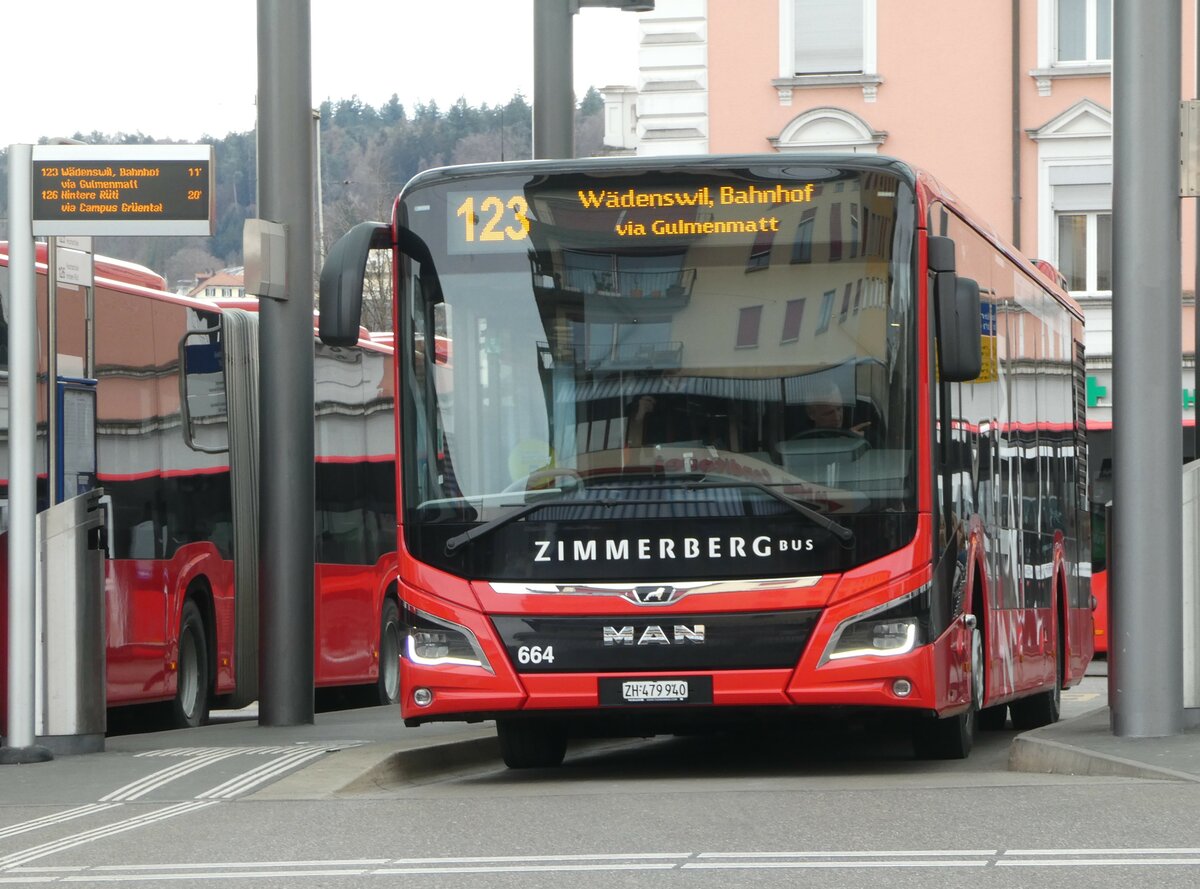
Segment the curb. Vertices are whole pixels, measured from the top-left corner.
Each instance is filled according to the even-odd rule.
[[[1200,783],[1200,777],[1187,773],[1155,766],[1121,757],[1089,750],[1060,742],[1029,735],[1022,735],[1015,737],[1010,748],[1009,768],[1014,771],[1099,777],[1122,777],[1155,780],[1182,781]]]
[[[258,801],[279,801],[325,799],[383,791],[392,786],[445,776],[455,771],[492,762],[499,763],[500,753],[494,727],[491,723],[463,731],[454,737],[427,743],[415,742],[397,749],[396,742],[382,742],[338,749],[311,765],[281,779],[246,798]]]
[[[1193,763],[1199,766],[1200,736],[1175,736],[1167,738],[1115,738],[1110,727],[1110,710],[1106,707],[1100,707],[1073,718],[1017,735],[1012,741],[1009,752],[1009,768],[1013,771],[1099,777],[1115,777],[1200,783],[1200,768],[1189,768]]]
[[[488,763],[500,765],[500,748],[494,729],[488,737],[459,740],[406,750],[394,751],[336,791],[337,796],[369,794],[378,791],[387,791],[403,784],[419,783],[421,779],[441,778],[462,770]]]

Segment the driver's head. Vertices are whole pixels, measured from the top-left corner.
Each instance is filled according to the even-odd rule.
[[[831,380],[826,380],[817,383],[814,387],[811,398],[806,406],[807,415],[815,428],[825,428],[838,429],[842,428],[844,404],[840,390],[836,383]]]

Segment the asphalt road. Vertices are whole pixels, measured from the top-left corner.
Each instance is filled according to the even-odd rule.
[[[274,799],[271,786],[285,774],[293,790],[327,761],[329,745],[163,750],[137,757],[117,757],[87,785],[111,788],[86,800],[7,803],[0,772],[0,886],[58,884],[349,887],[413,884],[429,887],[620,887],[653,878],[659,886],[960,886],[970,879],[991,886],[1124,887],[1131,881],[1170,888],[1200,885],[1200,784],[1022,774],[1006,768],[1012,730],[982,734],[970,759],[960,762],[914,762],[900,727],[883,723],[851,723],[755,730],[730,735],[597,744],[574,749],[561,769],[510,772],[493,760],[381,782],[335,797]],[[1097,674],[1063,696],[1066,719],[1103,705],[1107,680]]]

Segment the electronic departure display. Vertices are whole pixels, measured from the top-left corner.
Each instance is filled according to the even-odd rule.
[[[213,150],[211,146],[154,145],[124,146],[56,145],[35,147],[32,166],[33,227],[35,235],[80,234],[92,235],[113,234],[211,235],[213,231]]]
[[[731,184],[726,179],[678,190],[649,189],[618,184],[606,187],[542,190],[534,188],[525,193],[508,190],[453,191],[448,193],[447,229],[450,254],[509,252],[527,250],[531,227],[539,222],[561,224],[567,218],[571,227],[608,234],[631,245],[652,243],[658,240],[727,235],[755,235],[780,231],[780,208],[812,202],[817,193],[815,183],[790,181],[770,184]]]

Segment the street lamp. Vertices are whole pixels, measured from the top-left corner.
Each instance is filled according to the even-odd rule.
[[[535,0],[534,21],[533,157],[538,158],[569,158],[574,156],[573,34],[571,17],[582,7],[611,8],[629,12],[646,12],[655,9],[655,0]]]

